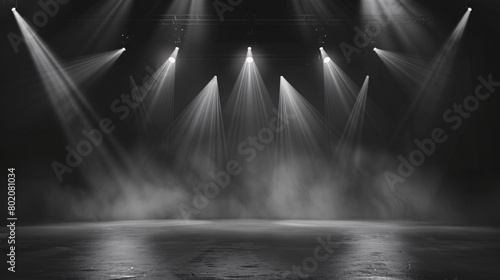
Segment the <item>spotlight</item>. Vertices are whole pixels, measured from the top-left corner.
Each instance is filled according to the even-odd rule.
[[[248,57],[246,60],[247,63],[251,63],[255,61],[254,60],[252,57]]]
[[[17,11],[16,10],[16,8],[14,7],[10,10],[13,12]]]
[[[376,51],[378,49],[375,47],[374,46],[373,51]]]
[[[177,50],[179,50],[179,47],[174,48]]]
[[[330,57],[326,57],[324,60],[324,62],[325,64],[330,62],[331,60],[331,58]]]
[[[176,59],[174,57],[170,57],[168,60],[169,62],[174,63],[176,62]]]
[[[472,11],[472,8],[469,7],[468,10],[469,12]]]
[[[252,50],[252,48],[250,47],[248,47],[248,50]]]
[[[325,49],[322,47],[319,48],[320,52],[321,51]]]
[[[121,49],[124,51],[126,51],[126,48],[124,47]]]

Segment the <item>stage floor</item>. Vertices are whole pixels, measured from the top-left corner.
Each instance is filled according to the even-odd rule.
[[[0,279],[228,279],[282,279],[287,273],[290,280],[308,276],[308,279],[420,279],[500,279],[500,228],[443,226],[433,224],[398,222],[332,221],[284,221],[224,220],[220,221],[195,221],[187,225],[182,221],[152,221],[63,224],[17,228],[16,243],[16,273],[7,272],[5,263]],[[2,254],[5,258],[6,245],[2,241]],[[292,266],[296,266],[296,273],[291,272]]]

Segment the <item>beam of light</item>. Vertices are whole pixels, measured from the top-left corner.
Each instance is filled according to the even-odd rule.
[[[231,182],[238,185],[238,192],[234,194],[239,201],[250,200],[255,200],[268,190],[269,184],[265,175],[268,171],[274,167],[274,150],[276,146],[276,135],[274,131],[270,130],[274,107],[270,98],[265,84],[260,74],[257,63],[253,62],[248,62],[252,57],[252,50],[249,46],[247,50],[247,56],[246,61],[243,65],[224,110],[224,116],[226,127],[229,157],[241,163],[243,169],[242,173]],[[256,155],[250,161],[247,153],[246,155],[240,151],[255,148],[251,139],[254,139],[258,144],[259,149]]]
[[[404,49],[414,52],[432,49],[432,38],[427,26],[424,25],[428,12],[415,1],[385,0],[362,0],[360,3],[360,18],[361,22],[359,28],[370,37],[375,37],[382,36],[381,41],[383,40],[385,45],[389,47],[404,46]],[[418,20],[423,20],[419,24]]]
[[[178,56],[179,48],[175,48],[166,61],[150,76],[148,75],[141,86],[138,86],[133,77],[130,77],[131,95],[137,103],[137,110],[135,116],[138,131],[142,131],[141,137],[151,145],[151,140],[155,139],[161,143],[166,136],[172,124],[175,90],[175,63]]]
[[[236,156],[239,144],[250,136],[257,136],[260,130],[269,127],[269,123],[272,113],[273,105],[263,80],[260,74],[256,63],[250,63],[244,63],[230,97],[225,107],[224,114],[225,119],[229,121],[227,122],[228,142],[228,146],[231,156]],[[247,53],[247,60],[253,57],[250,48]]]
[[[375,49],[376,53],[406,93],[412,99],[415,97],[419,88],[424,82],[427,76],[429,64],[422,59],[414,56],[391,51],[379,49]]]
[[[91,25],[82,28],[87,29],[81,33],[87,34],[91,34],[87,40],[87,42],[82,49],[84,51],[90,47],[94,48],[99,47],[104,47],[114,38],[118,37],[120,33],[120,29],[124,26],[125,21],[124,21],[131,11],[133,4],[133,0],[124,0],[118,1],[110,0],[100,1],[100,2],[89,9],[85,15],[86,16],[100,21],[97,26]]]
[[[116,50],[102,53],[83,57],[72,61],[64,65],[65,70],[67,71],[69,75],[78,85],[86,87],[90,87],[107,73],[108,71],[114,64],[125,50],[123,48]]]
[[[280,90],[279,113],[279,117],[281,121],[287,123],[286,127],[281,134],[278,135],[278,144],[279,160],[300,156],[307,155],[311,157],[320,157],[325,155],[327,144],[327,138],[325,132],[325,124],[321,116],[315,108],[283,77],[281,77]]]
[[[30,54],[34,61],[36,67],[42,78],[42,82],[52,104],[62,128],[71,148],[76,149],[78,144],[82,142],[85,136],[82,135],[84,129],[90,131],[99,126],[101,119],[95,111],[90,105],[81,91],[56,57],[23,18],[17,12],[13,12],[19,25]],[[101,142],[107,141],[98,146],[93,146],[91,153],[96,150],[96,156],[87,158],[81,165],[85,173],[85,179],[91,179],[92,168],[97,168],[101,170],[106,170],[112,177],[117,178],[118,174],[117,163],[116,158],[119,158],[120,165],[130,169],[131,164],[122,148],[112,135],[108,135],[107,139],[102,138]]]
[[[217,78],[215,76],[208,84],[188,106],[179,117],[171,132],[172,138],[172,146],[176,155],[177,163],[181,173],[192,171],[198,174],[208,175],[208,172],[217,172],[220,167],[227,158],[226,151],[225,136],[219,95]]]
[[[359,93],[356,102],[350,115],[347,124],[337,147],[337,154],[348,155],[354,149],[358,148],[364,126],[365,113],[366,109],[366,104],[369,81],[369,76],[367,76]]]
[[[329,129],[333,130],[334,136],[338,137],[344,129],[353,106],[356,101],[356,97],[359,91],[359,88],[350,78],[333,60],[330,59],[323,64],[324,74],[324,83],[326,119]],[[321,50],[321,55],[325,61],[329,57],[325,50]]]
[[[141,89],[141,96],[144,96],[148,116],[147,118],[156,137],[160,137],[166,133],[172,124],[175,92],[175,85],[176,63],[179,51],[179,48],[175,48],[168,58],[145,83]]]
[[[330,57],[326,57],[326,59],[325,57],[323,61],[325,64],[330,62],[331,60],[331,58]]]
[[[47,93],[66,134],[69,140],[73,143],[77,140],[74,129],[76,123],[82,124],[85,127],[89,127],[90,119],[98,120],[97,116],[88,103],[83,95],[69,76],[64,70],[64,68],[58,60],[28,24],[16,10],[14,14],[22,33],[29,51],[42,78],[43,83]]]
[[[409,109],[407,110],[395,132],[392,138],[393,142],[404,126],[406,125],[410,118],[414,117],[417,119],[429,119],[429,113],[434,116],[436,108],[439,104],[443,96],[443,90],[447,83],[464,32],[471,12],[467,10],[455,28],[433,60],[430,65],[427,75]]]
[[[402,1],[396,0],[360,0],[360,15],[362,20],[371,20],[375,19],[381,21],[387,18],[393,18],[401,13],[404,9]]]

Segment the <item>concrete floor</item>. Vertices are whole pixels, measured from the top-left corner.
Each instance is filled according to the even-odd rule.
[[[302,279],[448,279],[500,279],[500,229],[480,227],[464,227],[402,222],[326,221],[282,221],[224,220],[220,221],[195,221],[187,225],[182,221],[151,221],[63,224],[17,228],[16,274],[8,272],[5,263],[0,279],[225,279]],[[2,254],[5,259],[6,244],[2,242]],[[295,272],[290,271],[295,265]]]

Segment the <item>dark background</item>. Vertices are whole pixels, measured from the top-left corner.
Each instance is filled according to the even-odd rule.
[[[179,114],[215,74],[218,78],[222,105],[227,101],[236,80],[248,46],[252,46],[256,62],[276,107],[278,103],[280,75],[285,76],[304,97],[323,114],[323,68],[318,49],[322,45],[336,63],[360,86],[367,74],[371,77],[369,97],[383,114],[377,121],[381,129],[378,133],[366,133],[362,141],[368,149],[387,152],[394,155],[408,152],[407,139],[390,143],[389,139],[409,103],[402,90],[372,49],[376,47],[402,52],[410,52],[429,59],[436,53],[469,6],[473,9],[449,83],[452,97],[444,101],[443,109],[471,94],[477,83],[477,76],[493,73],[494,80],[500,80],[498,63],[500,59],[498,47],[500,5],[495,0],[473,1],[442,0],[438,1],[401,1],[420,4],[421,14],[428,19],[415,25],[428,31],[428,37],[413,39],[411,50],[391,38],[399,34],[386,28],[369,47],[354,55],[352,64],[346,61],[339,47],[340,42],[352,43],[355,33],[353,28],[364,24],[359,15],[360,1],[323,1],[328,9],[324,12],[294,9],[293,1],[279,0],[246,0],[232,11],[225,13],[226,21],[220,21],[210,1],[204,1],[204,6],[196,13],[212,20],[209,24],[187,25],[180,21],[176,24],[162,24],[160,19],[169,20],[171,14],[186,14],[186,9],[176,10],[172,8],[172,1],[134,1],[130,14],[109,21],[97,43],[87,45],[97,27],[103,23],[102,17],[94,14],[105,1],[73,1],[61,7],[61,11],[37,33],[64,62],[79,56],[126,47],[126,51],[113,67],[87,94],[90,103],[105,117],[109,112],[109,104],[121,94],[130,92],[128,76],[132,75],[138,82],[146,74],[145,67],[160,65],[176,46],[180,47],[176,76],[175,115]],[[2,100],[2,160],[4,168],[16,167],[18,177],[39,180],[40,185],[28,187],[44,188],[43,179],[54,175],[49,162],[64,158],[66,142],[26,47],[21,45],[18,55],[14,52],[6,36],[10,32],[21,34],[11,10],[13,0],[0,2],[1,34],[1,71],[0,84]],[[459,214],[469,222],[500,223],[495,205],[500,197],[499,155],[499,97],[495,93],[464,125],[426,165],[438,165],[450,184],[443,184],[439,192],[457,197],[454,203],[464,210]],[[116,135],[125,148],[132,148],[140,135],[125,121],[118,125]],[[17,1],[17,10],[28,20],[40,9],[36,1]],[[291,22],[291,18],[299,18],[304,14],[309,14],[315,23]],[[39,221],[37,214],[27,211],[26,220]],[[80,179],[77,173],[71,178],[77,183]],[[326,18],[339,20],[335,23],[327,23]],[[424,137],[428,134],[408,136],[409,138]],[[288,24],[278,24],[279,20],[288,20]],[[411,32],[413,24],[406,27]]]

